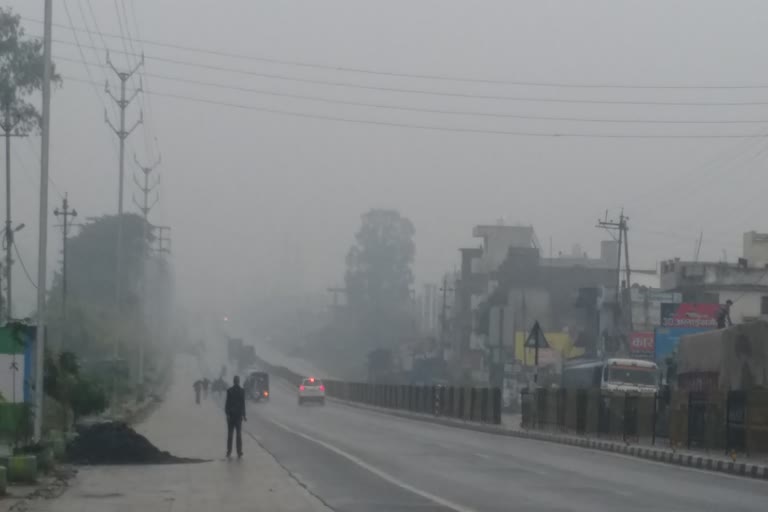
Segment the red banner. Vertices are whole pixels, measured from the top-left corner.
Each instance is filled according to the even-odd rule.
[[[717,328],[717,323],[716,318],[720,308],[720,304],[710,304],[690,303],[674,304],[662,303],[661,308],[662,326],[673,328]]]
[[[652,357],[654,356],[655,348],[654,333],[651,331],[644,331],[642,332],[631,332],[629,338],[629,349],[631,354],[635,356]]]

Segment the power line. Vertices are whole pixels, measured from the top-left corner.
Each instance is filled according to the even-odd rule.
[[[82,63],[89,77],[93,82],[93,89],[103,108],[106,110],[106,105],[98,89],[97,88],[91,72],[90,66],[87,60],[82,46],[77,35],[67,1],[63,0],[63,4],[66,15],[78,48]],[[95,52],[95,46],[91,37],[91,42]],[[102,66],[97,57],[98,67]],[[114,141],[112,141],[113,148],[115,151]],[[89,32],[88,31],[90,37],[90,30]]]
[[[18,154],[14,148],[12,151],[16,157],[16,159],[26,173],[30,175],[30,181],[35,187],[39,187],[39,179],[37,183],[31,181],[34,174],[27,166],[24,160],[21,157],[19,152]],[[40,155],[38,154],[36,149],[33,145],[29,137],[24,137],[27,143],[33,156],[35,160],[40,160]],[[56,193],[61,197],[63,197],[63,195],[60,188],[50,176],[50,173],[48,176],[48,181]]]
[[[31,277],[25,265],[18,248],[17,244],[15,242],[12,244],[19,263],[22,268],[25,275],[30,284],[36,289],[39,288],[35,282]]]
[[[527,137],[566,138],[566,137],[581,138],[632,139],[725,139],[748,138],[765,138],[764,134],[745,133],[733,134],[658,134],[654,133],[638,134],[583,133],[563,132],[536,132],[514,131],[437,126],[351,118],[336,116],[324,115],[254,106],[169,93],[144,90],[144,94],[178,99],[193,102],[287,116],[347,123],[391,127],[405,128],[432,131],[504,135]],[[73,77],[65,77],[69,80],[77,82],[88,82],[85,80]]]
[[[395,87],[359,84],[329,80],[311,79],[274,73],[270,73],[209,64],[198,63],[184,60],[162,57],[144,55],[145,59],[161,62],[210,70],[292,82],[366,90],[445,97],[541,103],[620,105],[657,106],[749,106],[768,105],[768,100],[712,101],[674,101],[652,100],[617,100],[568,98],[487,94],[441,91],[437,91],[417,88]],[[72,46],[73,42],[54,39],[58,43]],[[123,53],[118,49],[109,49],[110,52]]]
[[[710,120],[676,120],[642,119],[594,118],[531,115],[446,109],[437,109],[344,100],[338,100],[316,95],[308,95],[288,93],[265,89],[253,88],[177,77],[159,74],[145,73],[145,77],[149,76],[154,78],[182,83],[264,95],[320,102],[330,104],[345,105],[390,110],[449,115],[458,115],[490,118],[553,121],[597,123],[640,124],[762,124],[768,123],[768,119]],[[66,57],[56,56],[57,60],[77,62],[76,60]]]
[[[154,118],[152,106],[151,97],[147,96],[145,101],[144,97],[139,98],[143,109],[146,104],[147,118],[147,122],[143,130],[145,146],[145,152],[151,160],[155,154],[160,154],[160,150],[154,126]],[[143,45],[140,42],[141,38],[139,17],[136,10],[136,2],[132,1],[129,3],[131,7],[131,12],[133,16],[133,21],[135,28],[136,39],[143,55],[144,51]],[[151,88],[151,84],[147,76],[147,67],[145,66],[141,75],[146,83],[148,88]],[[126,19],[130,19],[126,12]],[[151,134],[155,134],[154,138]]]
[[[614,83],[575,83],[544,81],[526,81],[498,79],[475,78],[438,74],[411,73],[355,67],[341,66],[242,54],[218,50],[214,50],[171,43],[136,38],[137,42],[148,45],[224,57],[252,61],[341,72],[355,73],[384,76],[458,82],[506,85],[564,88],[597,89],[658,89],[681,90],[691,89],[706,90],[749,89],[768,89],[768,84],[740,84],[718,85],[684,84],[646,84],[638,85]],[[104,34],[107,38],[125,39],[125,35],[109,34]],[[26,21],[37,23],[43,23],[35,18],[21,17]],[[54,24],[57,28],[62,25]]]

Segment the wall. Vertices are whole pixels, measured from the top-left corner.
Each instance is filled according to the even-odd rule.
[[[473,264],[475,272],[488,273],[495,271],[506,258],[510,247],[525,248],[535,247],[535,236],[532,226],[492,226],[482,225],[473,228],[473,237],[483,238],[483,255]]]
[[[765,268],[768,263],[768,234],[759,233],[751,231],[743,234],[743,257],[746,258],[750,267],[759,268]]]
[[[730,290],[719,291],[719,303],[722,304],[731,299],[734,303],[731,308],[731,318],[734,323],[741,323],[745,321],[745,317],[750,320],[760,316],[761,301],[763,296],[768,297],[768,290],[764,291],[751,291],[743,292]]]

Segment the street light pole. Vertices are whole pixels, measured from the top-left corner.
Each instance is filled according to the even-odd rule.
[[[42,125],[39,212],[39,228],[37,290],[37,318],[35,361],[35,388],[34,439],[40,441],[42,432],[43,402],[44,393],[43,386],[45,326],[46,320],[46,293],[48,202],[49,159],[50,133],[50,109],[52,65],[51,61],[52,53],[51,41],[52,35],[52,0],[44,0],[43,62],[42,105]]]

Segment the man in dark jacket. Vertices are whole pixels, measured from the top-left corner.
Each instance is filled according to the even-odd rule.
[[[716,318],[718,329],[723,329],[732,326],[733,324],[730,317],[730,309],[733,303],[731,300],[727,300],[725,304],[719,310]]]
[[[247,421],[245,409],[245,395],[244,390],[239,384],[239,376],[233,377],[233,386],[228,389],[226,393],[225,410],[227,418],[228,435],[227,436],[227,457],[231,457],[233,431],[236,431],[236,447],[238,457],[242,457],[242,440],[241,435],[242,421]]]

